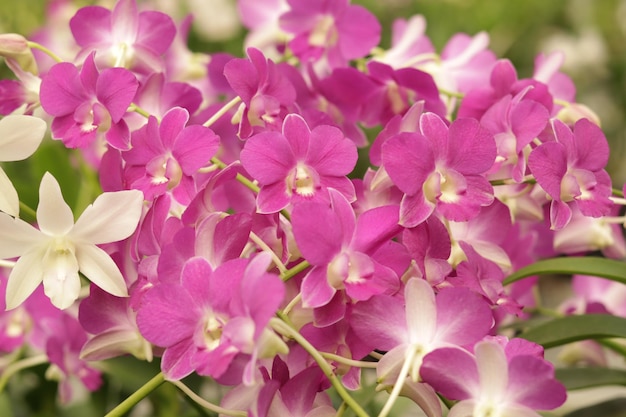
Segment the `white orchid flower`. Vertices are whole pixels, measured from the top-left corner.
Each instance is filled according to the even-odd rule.
[[[47,127],[46,123],[43,120],[36,117],[24,115],[10,115],[0,119],[0,162],[17,161],[25,159],[32,155],[36,150],[44,137]],[[19,215],[19,199],[17,193],[10,180],[1,167],[0,169],[0,210],[15,217]]]
[[[96,285],[113,295],[122,297],[128,295],[126,283],[119,269],[107,253],[95,245],[123,240],[131,235],[137,226],[142,212],[143,193],[136,190],[103,193],[86,209],[75,223],[72,211],[63,198],[58,181],[49,173],[45,173],[40,184],[37,217],[38,229],[20,219],[0,212],[0,258],[6,259],[20,256],[9,277],[6,293],[6,309],[12,309],[20,305],[43,280],[44,292],[59,309],[69,308],[78,297],[81,286],[78,272],[80,271]]]

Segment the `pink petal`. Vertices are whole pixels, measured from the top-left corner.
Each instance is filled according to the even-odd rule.
[[[106,107],[110,114],[113,122],[117,123],[123,117],[134,98],[138,87],[138,82],[134,75],[128,70],[121,68],[109,68],[101,72],[96,85],[96,94],[100,102]]]
[[[314,128],[311,133],[309,149],[306,158],[306,163],[314,168],[322,176],[343,176],[348,174],[354,169],[358,156],[355,143],[344,137],[343,133],[337,128],[332,126],[322,125]]]
[[[217,151],[220,143],[219,138],[211,129],[198,125],[192,125],[184,129],[177,137],[175,146],[172,153],[180,165],[185,175],[192,176],[199,169],[208,164]]]
[[[79,9],[70,21],[70,26],[74,39],[79,46],[84,47],[96,46],[101,44],[105,44],[111,41],[111,11],[103,7],[97,6],[88,6]]]
[[[306,157],[309,147],[311,132],[305,120],[299,114],[289,114],[284,118],[282,132],[289,144],[296,159],[302,160]]]
[[[434,171],[435,167],[434,155],[426,138],[420,134],[404,132],[390,138],[382,147],[382,157],[384,166],[395,185],[407,194],[412,195],[417,193],[422,187],[429,174]]]
[[[420,375],[424,382],[432,386],[435,390],[451,400],[463,400],[471,398],[478,392],[479,386],[479,380],[478,371],[474,356],[462,349],[458,348],[441,348],[435,350],[424,357],[422,365],[420,369]]]
[[[75,109],[87,99],[87,97],[80,79],[78,70],[75,66],[69,63],[60,63],[53,66],[42,79],[40,90],[40,98],[43,109],[49,114],[56,117],[63,116],[73,113]]]
[[[171,17],[163,13],[156,11],[144,11],[139,14],[139,23],[135,43],[149,49],[158,55],[165,53],[173,42],[176,34],[176,27]]]
[[[337,290],[330,285],[327,278],[327,268],[323,266],[316,266],[303,278],[301,290],[303,298],[303,307],[310,308],[320,307],[329,303],[335,294]]]
[[[264,132],[251,137],[247,140],[244,148],[241,152],[241,162],[245,169],[261,184],[271,184],[280,181],[284,182],[287,177],[289,171],[294,168],[296,163],[292,148],[284,136],[275,132]]]
[[[327,264],[340,252],[343,239],[343,223],[336,213],[326,205],[318,203],[310,203],[306,202],[297,205],[292,212],[292,224],[294,236],[297,244],[302,254],[311,264],[323,266]]]

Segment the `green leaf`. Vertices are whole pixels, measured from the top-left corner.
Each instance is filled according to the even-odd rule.
[[[579,274],[601,277],[626,284],[626,263],[621,261],[599,257],[558,257],[539,261],[520,269],[507,277],[503,283],[507,285],[527,277],[536,275],[559,274],[564,274],[568,275]]]
[[[617,385],[626,386],[626,370],[618,369],[611,369],[595,367],[593,368],[566,368],[556,369],[556,378],[562,382],[568,390],[572,390],[611,385]]]
[[[626,338],[626,318],[618,317],[605,314],[591,314],[587,315],[573,315],[555,319],[531,328],[520,335],[520,337],[539,344],[546,348],[554,347],[581,340],[592,339],[617,338]]]

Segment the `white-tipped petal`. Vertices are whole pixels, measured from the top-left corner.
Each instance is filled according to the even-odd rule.
[[[482,399],[488,401],[498,402],[504,399],[508,383],[508,362],[502,347],[495,342],[487,341],[483,341],[477,343],[474,349],[478,368],[480,382],[481,394]]]
[[[26,253],[20,258],[12,270],[8,280],[6,292],[6,309],[9,310],[17,307],[26,300],[43,280],[43,264],[41,262],[45,252],[45,248]]]
[[[17,217],[19,214],[19,198],[17,192],[14,187],[11,181],[0,166],[0,211],[4,212],[12,216]]]
[[[74,239],[96,244],[115,242],[125,239],[134,232],[141,217],[143,202],[143,192],[136,190],[124,190],[126,191],[110,192],[99,195],[92,205],[88,206],[77,221],[71,235]]]
[[[22,255],[41,244],[47,238],[39,231],[29,224],[18,218],[14,218],[4,213],[0,213],[0,259],[9,259]]]
[[[33,116],[21,115],[7,115],[0,122],[0,161],[16,161],[25,159],[32,155],[37,149],[41,142],[46,132],[47,126],[43,120]]]
[[[437,318],[436,304],[434,292],[429,284],[426,280],[419,278],[412,278],[407,283],[405,289],[406,313],[407,327],[409,331],[411,343],[415,343],[428,345],[432,342],[435,335]]]
[[[40,230],[46,234],[52,236],[64,236],[71,230],[74,225],[74,219],[72,211],[68,204],[64,200],[60,187],[56,179],[47,171],[41,181],[39,192],[39,202],[37,210],[37,219]]]
[[[105,291],[113,295],[120,297],[124,297],[128,296],[128,292],[126,284],[122,275],[115,263],[106,252],[94,245],[86,244],[76,246],[76,258],[77,256],[80,271],[93,283]]]

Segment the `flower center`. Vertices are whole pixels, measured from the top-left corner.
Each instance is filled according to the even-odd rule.
[[[338,34],[333,16],[329,15],[325,15],[319,19],[315,27],[311,32],[308,39],[310,45],[318,47],[332,47],[338,42]]]
[[[216,315],[212,312],[208,312],[205,318],[204,333],[204,341],[205,347],[209,350],[213,350],[219,346],[221,338],[222,332],[222,328],[224,324],[222,318]]]
[[[316,190],[316,185],[315,176],[311,168],[303,164],[298,163],[295,170],[295,176],[293,180],[293,191],[298,194],[305,197],[309,197],[314,195]]]

